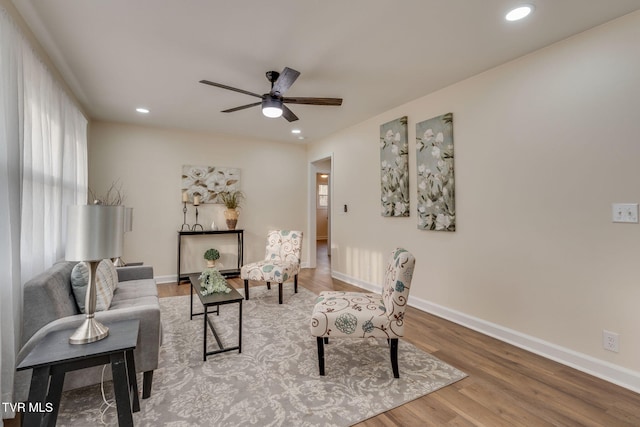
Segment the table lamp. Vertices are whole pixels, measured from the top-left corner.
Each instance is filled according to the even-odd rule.
[[[133,208],[125,207],[124,216],[124,227],[123,231],[124,233],[132,231],[132,222],[133,218],[132,216]],[[115,267],[123,267],[127,265],[120,256],[114,259],[113,263]]]
[[[73,333],[69,340],[70,344],[84,344],[98,341],[107,337],[109,329],[95,319],[96,299],[96,273],[98,264],[104,259],[117,257],[122,254],[124,227],[124,206],[86,205],[74,205],[68,207],[67,216],[67,235],[65,259],[69,261],[86,261],[89,266],[89,278],[87,287],[85,307],[86,318],[82,325]]]

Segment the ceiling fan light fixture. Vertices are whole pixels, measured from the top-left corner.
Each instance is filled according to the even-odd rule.
[[[283,112],[282,105],[282,101],[279,99],[270,96],[265,98],[262,102],[262,111],[263,115],[269,118],[277,118],[282,116]]]
[[[201,83],[240,93],[262,99],[259,101],[233,108],[226,109],[221,111],[223,113],[230,113],[261,105],[263,115],[269,118],[275,118],[282,117],[289,122],[293,122],[300,119],[283,103],[292,104],[321,105],[330,106],[338,106],[342,105],[342,98],[310,97],[283,98],[283,94],[287,91],[300,75],[300,72],[286,66],[281,73],[270,71],[266,73],[267,78],[271,84],[271,88],[270,92],[260,95],[256,93],[207,80],[200,80]]]

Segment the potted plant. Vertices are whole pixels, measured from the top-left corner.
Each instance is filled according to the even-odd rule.
[[[207,267],[211,268],[215,266],[215,261],[220,258],[220,254],[218,250],[213,248],[210,248],[204,253],[204,257],[207,261]]]
[[[220,198],[227,209],[226,209],[224,213],[226,221],[227,226],[229,230],[235,230],[237,223],[239,212],[240,201],[244,198],[244,194],[240,191],[234,191],[232,192],[224,192],[220,193]]]

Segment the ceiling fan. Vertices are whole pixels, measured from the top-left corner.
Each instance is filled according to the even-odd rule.
[[[260,105],[262,106],[262,112],[266,117],[275,118],[282,116],[291,123],[299,119],[285,104],[301,104],[314,105],[339,106],[343,103],[341,98],[298,97],[283,97],[283,95],[292,85],[301,73],[291,68],[285,67],[281,73],[274,71],[268,71],[266,74],[267,79],[271,82],[271,88],[270,92],[262,95],[206,80],[201,80],[200,83],[206,84],[261,98],[261,101],[221,111],[227,113],[229,113]]]

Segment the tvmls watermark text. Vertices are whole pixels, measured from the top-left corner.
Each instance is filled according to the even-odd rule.
[[[53,403],[49,402],[44,403],[42,402],[19,402],[15,403],[9,402],[2,402],[4,412],[19,412],[24,413],[28,412],[49,413],[54,411]]]

